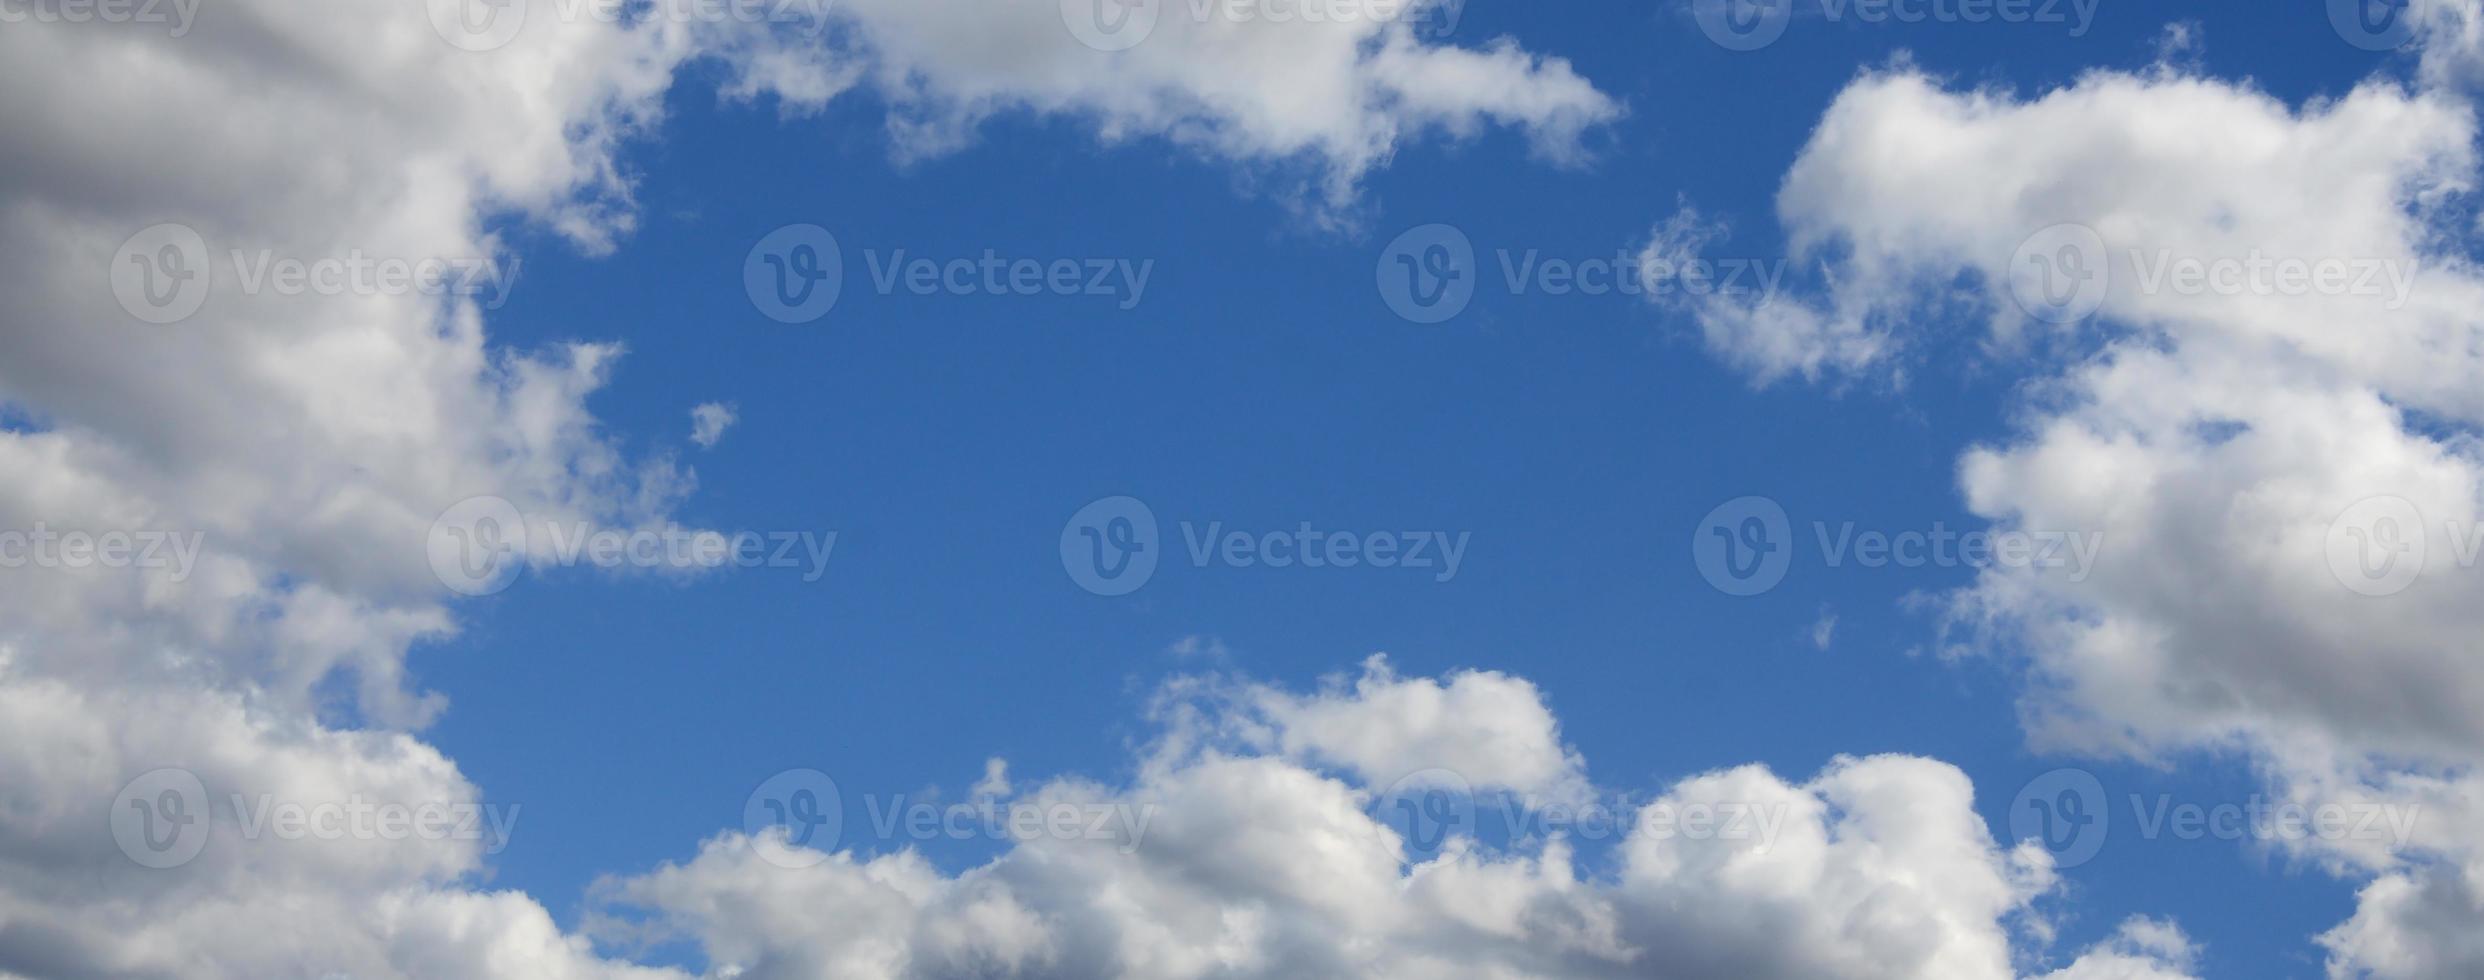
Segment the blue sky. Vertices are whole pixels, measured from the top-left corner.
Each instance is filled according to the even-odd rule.
[[[1276,21],[1200,0],[775,0],[762,9],[530,0],[252,0],[128,9],[48,0],[0,8],[0,360],[0,602],[0,977],[1460,977],[2475,977],[2483,967],[2484,669],[2484,320],[2476,241],[2484,8],[2477,0],[2134,4],[2102,0],[1777,0],[1757,47],[1715,33],[1751,0],[1411,0],[1430,20]],[[882,822],[908,803],[1146,817],[1108,833],[918,833]],[[509,838],[288,829],[284,815],[369,806],[517,815]],[[1504,806],[1532,817],[1619,806],[1627,832],[1510,833],[1488,817]],[[733,560],[565,554],[588,540],[758,547]],[[2271,801],[2380,821],[2304,837],[2252,822]],[[62,535],[179,542],[176,562],[55,549]],[[1769,820],[1763,839],[1655,829],[1708,807]],[[1079,32],[1098,2],[1155,20],[1126,50]],[[1710,270],[1641,296],[1593,286],[1620,269]],[[440,264],[493,273],[483,291],[386,277]],[[2399,18],[2389,44],[2356,44],[2356,14]],[[2046,548],[2031,562],[1952,557],[1994,543]],[[2287,284],[2291,267],[2373,275]]]
[[[822,582],[767,568],[681,584],[555,574],[465,609],[466,635],[419,651],[413,669],[455,700],[434,736],[492,796],[525,803],[525,833],[496,861],[496,881],[562,904],[608,870],[686,858],[774,771],[816,766],[850,792],[962,794],[994,754],[1021,773],[1126,776],[1137,713],[1163,677],[1209,666],[1303,687],[1381,651],[1409,674],[1504,669],[1539,683],[1600,779],[1647,786],[1750,760],[1802,774],[1840,753],[1908,752],[1954,761],[1981,786],[1977,809],[2004,835],[2011,789],[2063,762],[2025,749],[2008,669],[1926,656],[1938,623],[1907,598],[1965,585],[1969,569],[1824,568],[1806,552],[1782,586],[1755,599],[1722,595],[1700,579],[1687,542],[1709,508],[1746,493],[1775,497],[1796,519],[1890,530],[1977,527],[1955,488],[1958,455],[2004,433],[2022,369],[1981,355],[1973,322],[1931,326],[1906,385],[1754,386],[1704,354],[1680,314],[1623,296],[1512,296],[1494,276],[1455,321],[1419,326],[1395,318],[1373,290],[1373,260],[1398,230],[1432,221],[1456,225],[1478,246],[1586,259],[1641,245],[1682,200],[1733,228],[1720,255],[1782,257],[1772,195],[1827,103],[1860,69],[1906,60],[1958,83],[2039,92],[2094,68],[2145,68],[2170,20],[2198,26],[2206,68],[2293,100],[2338,95],[2389,60],[2343,44],[2320,18],[2239,3],[2104,7],[2084,37],[2061,25],[1858,25],[1799,19],[1778,45],[1745,54],[1711,45],[1682,10],[1597,1],[1540,8],[1474,2],[1455,36],[1471,43],[1506,33],[1564,58],[1630,107],[1580,166],[1546,166],[1509,134],[1410,145],[1366,181],[1347,230],[1314,228],[1223,164],[1150,139],[1102,147],[1078,124],[1003,116],[955,155],[892,165],[867,97],[790,124],[768,105],[722,104],[696,81],[672,92],[661,139],[631,150],[645,225],[609,257],[539,243],[495,329],[510,344],[609,336],[631,353],[594,410],[626,443],[673,449],[685,404],[731,401],[740,420],[716,450],[685,452],[701,484],[683,516],[711,528],[833,528],[840,537]],[[2210,976],[2315,976],[2321,957],[2306,939],[2350,910],[2350,886],[2229,842],[2131,838],[2070,874],[2082,909],[2063,929],[2074,945],[2105,936],[2125,914],[2173,915],[2204,946]],[[1470,531],[1465,567],[1448,583],[1409,570],[1191,567],[1175,560],[1134,596],[1098,598],[1068,579],[1054,546],[1063,521],[1092,499],[1138,496],[1162,519],[1247,527]],[[1155,262],[1142,302],[1122,311],[1107,298],[876,295],[865,249],[941,257],[1112,257]],[[753,310],[738,275],[750,242],[796,221],[830,228],[847,260],[844,296],[822,321],[779,325]],[[2086,762],[2113,790],[2211,804],[2246,800],[2250,781],[2209,759],[2164,770]],[[1190,635],[1220,640],[1230,658],[1206,665],[1167,652]],[[1810,639],[1824,613],[1837,622],[1828,650]],[[987,855],[934,845],[953,868]]]

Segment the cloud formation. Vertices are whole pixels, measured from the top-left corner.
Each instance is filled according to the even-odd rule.
[[[1634,810],[1605,857],[1582,869],[1581,841],[1558,833],[1487,845],[1465,818],[1427,855],[1405,835],[1433,830],[1389,818],[1405,785],[1377,781],[1401,770],[1456,774],[1479,815],[1501,790],[1588,785],[1583,758],[1560,744],[1555,718],[1533,684],[1491,673],[1403,679],[1376,658],[1357,677],[1302,696],[1238,680],[1175,682],[1158,703],[1159,730],[1125,787],[1065,776],[986,805],[1145,813],[1143,832],[1023,834],[991,862],[952,876],[905,848],[875,856],[849,850],[789,861],[781,830],[758,842],[736,831],[709,840],[693,860],[601,883],[604,930],[625,938],[695,940],[718,976],[1009,977],[1697,977],[2006,978],[2046,958],[2033,906],[2057,885],[2048,854],[2031,843],[2004,850],[1973,809],[1973,787],[1954,766],[1911,756],[1842,757],[1799,784],[1752,765],[1682,779]],[[2186,976],[2190,946],[2174,928],[2140,921],[2049,977]],[[1435,714],[1449,700],[1476,710]]]
[[[1788,173],[1776,204],[1793,248],[1827,266],[1821,289],[1760,306],[1723,299],[1692,312],[1716,353],[1756,379],[1900,376],[1936,324],[1968,318],[1986,327],[1985,353],[2037,376],[2015,435],[1963,456],[1958,477],[1968,507],[2000,526],[2100,531],[2106,544],[2087,577],[2038,568],[1987,569],[1948,606],[1954,654],[1999,651],[2029,668],[2022,714],[2038,747],[2158,761],[2243,756],[2288,800],[2388,802],[2417,808],[2421,830],[2405,844],[2305,844],[2295,856],[2365,882],[2355,918],[2323,936],[2333,974],[2442,979],[2484,972],[2469,926],[2483,913],[2484,622],[2471,598],[2483,583],[2473,559],[2484,478],[2484,276],[2470,259],[2477,125],[2464,71],[2479,13],[2472,0],[2411,10],[2426,45],[2412,85],[2377,77],[2340,96],[2293,107],[2252,87],[2168,65],[2138,73],[2100,71],[2039,95],[1957,88],[1905,64],[1863,74],[1836,99]]]
[[[1077,44],[1051,5],[788,4],[793,19],[742,22],[536,0],[498,9],[374,0],[305,4],[246,0],[75,22],[26,18],[0,31],[0,288],[1,526],[77,536],[140,531],[201,544],[189,559],[0,567],[0,976],[644,977],[673,974],[603,958],[523,893],[484,890],[490,842],[456,833],[354,840],[241,831],[268,807],[481,807],[484,793],[415,733],[448,706],[410,676],[413,651],[456,635],[457,617],[425,543],[437,518],[462,500],[497,497],[538,523],[661,529],[696,481],[667,457],[626,454],[586,408],[625,352],[592,339],[518,351],[489,341],[486,317],[526,280],[499,227],[541,229],[590,256],[624,246],[637,224],[626,149],[662,134],[664,100],[689,65],[710,66],[725,98],[770,99],[795,116],[862,85],[890,104],[890,145],[901,158],[957,147],[991,115],[1025,111],[1069,118],[1106,141],[1153,137],[1250,168],[1296,168],[1303,210],[1321,215],[1351,204],[1356,182],[1413,138],[1516,127],[1551,158],[1575,158],[1581,133],[1620,109],[1565,65],[1498,40],[1476,49],[1431,42],[1402,25],[1169,24],[1144,51],[1117,57]],[[206,789],[204,810],[151,809],[136,834],[199,833],[195,858],[168,870],[140,866],[118,842],[145,774],[183,771]]]
[[[712,448],[719,443],[726,430],[738,420],[735,408],[719,403],[705,403],[694,407],[691,411],[692,424],[691,441],[702,449]]]

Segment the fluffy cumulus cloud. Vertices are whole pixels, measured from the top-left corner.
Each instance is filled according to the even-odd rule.
[[[1900,373],[1934,324],[1966,319],[1987,326],[1986,356],[2031,363],[2035,378],[2016,436],[1967,452],[1958,474],[1967,505],[2002,527],[2101,531],[2104,546],[2090,575],[2035,568],[1989,570],[1949,607],[1955,651],[1999,649],[2029,665],[2023,716],[2038,746],[2149,759],[2246,757],[2288,800],[2393,808],[2416,828],[2403,839],[2304,842],[2296,855],[2364,883],[2355,917],[2323,936],[2335,974],[2438,978],[2484,975],[2473,924],[2484,919],[2484,613],[2471,598],[2484,583],[2475,561],[2484,466],[2484,273],[2472,260],[2477,127],[2471,86],[2478,8],[2469,1],[2415,6],[2423,53],[2404,82],[2378,77],[2337,96],[2291,105],[2252,87],[2165,65],[2141,73],[2095,72],[2056,90],[2027,94],[1957,87],[1905,65],[1862,75],[1836,99],[1786,177],[1777,205],[1792,246],[1828,267],[1818,291],[1764,305],[1718,300],[1691,311],[1720,355],[1762,380]]]
[[[1498,40],[1467,48],[1426,40],[1394,18],[1353,25],[1167,22],[1144,47],[1114,55],[1077,43],[1052,5],[879,4],[775,5],[796,19],[753,23],[545,1],[502,8],[373,0],[302,3],[154,4],[84,23],[22,18],[0,31],[0,296],[0,528],[10,533],[0,587],[0,976],[635,976],[660,974],[603,958],[526,895],[482,890],[492,839],[453,830],[356,839],[240,830],[303,808],[330,828],[362,804],[489,814],[483,792],[415,734],[447,706],[407,670],[411,651],[454,635],[458,621],[428,547],[435,520],[460,500],[489,495],[533,522],[661,528],[695,481],[668,457],[624,454],[601,430],[586,401],[620,369],[622,350],[590,340],[519,351],[489,343],[484,324],[523,266],[491,229],[522,222],[591,255],[624,246],[635,222],[625,147],[660,135],[663,99],[686,64],[709,63],[725,98],[773,99],[796,113],[866,84],[884,95],[900,156],[955,148],[994,112],[1053,113],[1109,139],[1154,138],[1261,169],[1297,168],[1306,211],[1330,212],[1404,140],[1514,126],[1556,158],[1619,108],[1563,64]],[[167,870],[133,862],[123,833],[176,841],[196,857]],[[202,809],[174,811],[142,775],[172,769],[195,781]]]
[[[1352,772],[1371,785],[1422,786],[1430,774],[1516,791],[1531,799],[1579,803],[1588,794],[1579,757],[1559,741],[1558,730],[1538,691],[1523,679],[1485,672],[1461,673],[1442,682],[1396,677],[1383,658],[1373,657],[1349,688],[1341,681],[1310,697],[1263,686],[1250,686],[1240,695],[1261,722],[1250,731],[1287,755],[1322,760]]]
[[[1402,679],[1374,660],[1359,678],[1305,696],[1231,680],[1171,684],[1158,707],[1159,735],[1143,752],[1128,786],[1061,778],[980,804],[1008,811],[1137,814],[1096,833],[1083,819],[1053,823],[1073,830],[1018,833],[990,863],[948,875],[904,847],[821,852],[789,847],[779,830],[715,837],[690,861],[599,884],[600,929],[639,940],[690,939],[708,954],[712,976],[1019,977],[2013,977],[2045,960],[2032,907],[2057,883],[2045,851],[1999,847],[1973,809],[1970,782],[1951,765],[1905,755],[1839,759],[1806,782],[1790,782],[1756,765],[1685,778],[1632,810],[1612,843],[1546,833],[1486,845],[1464,819],[1428,854],[1410,840],[1427,832],[1392,818],[1390,772],[1469,765],[1477,801],[1499,790],[1588,785],[1579,755],[1563,746],[1542,695],[1524,680],[1486,673]],[[2050,976],[2182,977],[2190,946],[2172,927],[2140,921]],[[1475,705],[1479,720],[1433,723],[1423,718],[1448,700]]]
[[[691,441],[702,448],[712,448],[720,442],[724,434],[739,418],[733,407],[720,403],[703,403],[691,409],[692,426]]]
[[[231,693],[88,691],[66,682],[0,674],[0,770],[11,774],[0,794],[0,977],[322,976],[645,976],[599,959],[528,896],[467,888],[494,843],[491,818],[503,834],[516,814],[472,805],[476,833],[462,835],[447,808],[476,802],[479,794],[444,756],[405,733],[334,730],[252,707],[245,695]],[[434,832],[379,834],[273,831],[289,812],[357,801],[439,806]],[[205,789],[155,813],[162,825],[134,822],[128,803],[155,804],[154,792],[173,786],[142,775],[175,764]],[[165,868],[135,862],[156,854],[123,833],[171,841]],[[302,826],[349,832],[351,815],[331,806],[332,815]]]
[[[1619,116],[1622,108],[1558,58],[1531,54],[1504,37],[1476,49],[1426,40],[1457,21],[1460,0],[1360,0],[1354,3],[1049,0],[997,4],[972,0],[842,0],[838,5],[838,46],[862,66],[839,80],[873,86],[894,105],[888,126],[901,154],[937,153],[966,140],[977,123],[996,112],[1018,109],[1088,119],[1107,140],[1157,136],[1225,157],[1282,167],[1312,195],[1303,202],[1323,212],[1348,203],[1359,176],[1384,163],[1403,140],[1430,131],[1463,138],[1489,125],[1518,126],[1541,155],[1557,160],[1576,159],[1585,130]]]
[[[2064,968],[2044,975],[2047,980],[2173,980],[2186,976],[2198,953],[2187,937],[2171,924],[2147,919],[2133,919],[2124,923],[2111,938]]]

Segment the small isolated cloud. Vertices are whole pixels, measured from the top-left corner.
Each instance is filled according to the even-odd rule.
[[[986,760],[984,776],[970,790],[972,797],[978,800],[987,800],[1010,796],[1014,790],[1008,776],[1006,759],[996,756]]]
[[[1871,326],[1868,306],[1848,303],[1832,306],[1775,300],[1790,264],[1779,263],[1766,270],[1756,281],[1701,291],[1647,290],[1647,301],[1684,313],[1699,327],[1701,339],[1713,355],[1746,373],[1753,384],[1763,387],[1795,376],[1814,382],[1828,376],[1854,374],[1882,362],[1894,353],[1891,337]],[[1712,246],[1728,237],[1730,229],[1683,202],[1674,213],[1656,224],[1637,258],[1643,276],[1671,278],[1691,269],[1717,267],[1708,254]]]
[[[1184,661],[1203,660],[1221,663],[1229,660],[1229,650],[1221,638],[1205,635],[1193,634],[1185,636],[1168,646],[1165,652],[1175,659]]]
[[[702,448],[713,448],[721,439],[724,432],[739,419],[733,407],[725,404],[711,402],[696,406],[691,410],[692,424],[691,440]]]
[[[1816,648],[1822,651],[1828,650],[1832,645],[1834,631],[1837,625],[1838,618],[1834,613],[1824,609],[1820,617],[1811,628],[1811,639]]]

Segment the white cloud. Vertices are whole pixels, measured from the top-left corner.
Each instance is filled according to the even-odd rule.
[[[2083,954],[2067,967],[2044,975],[2043,980],[2174,980],[2188,975],[2194,967],[2197,951],[2189,939],[2170,923],[2145,919],[2133,919],[2123,923],[2112,938]]]
[[[703,403],[691,409],[692,425],[691,441],[702,448],[713,448],[721,439],[725,431],[736,422],[738,417],[733,407],[718,403]]]
[[[0,430],[0,528],[196,532],[205,543],[193,569],[0,567],[0,822],[0,974],[152,976],[638,976],[659,974],[601,960],[526,895],[478,890],[488,870],[474,841],[252,841],[215,837],[194,863],[154,872],[123,858],[107,833],[112,799],[133,776],[168,765],[194,771],[213,793],[271,794],[307,805],[355,799],[466,806],[483,802],[450,761],[411,735],[447,706],[411,678],[410,651],[457,630],[425,543],[437,516],[467,497],[504,497],[535,523],[661,528],[695,481],[665,458],[633,459],[603,434],[585,399],[614,379],[622,350],[588,341],[517,352],[488,342],[484,317],[502,296],[378,286],[296,292],[258,276],[274,262],[452,263],[492,271],[491,289],[527,288],[496,228],[509,221],[549,230],[590,255],[620,247],[636,226],[623,146],[659,134],[665,98],[685,64],[709,60],[725,93],[805,108],[866,83],[885,98],[900,156],[956,145],[977,121],[1002,112],[1053,113],[1115,140],[1148,135],[1253,167],[1302,167],[1315,213],[1346,207],[1357,180],[1421,133],[1464,135],[1487,123],[1525,129],[1550,156],[1572,156],[1580,131],[1619,110],[1564,64],[1501,44],[1475,51],[1422,42],[1400,27],[1174,27],[1142,54],[1115,59],[1073,44],[1051,4],[838,3],[824,38],[807,26],[562,18],[549,0],[527,3],[523,31],[493,51],[449,45],[420,4],[375,0],[304,3],[219,3],[176,36],[150,23],[16,23],[0,33],[0,124],[11,136],[0,201],[0,400],[19,423]],[[202,246],[176,267],[140,231],[177,223]],[[171,284],[187,318],[121,305],[136,290]]]
[[[1201,634],[1185,635],[1166,648],[1165,653],[1178,660],[1188,660],[1199,658],[1220,662],[1230,659],[1231,652],[1220,638]]]
[[[1456,835],[1432,857],[1417,857],[1388,822],[1381,777],[1404,767],[1474,763],[1506,773],[1514,767],[1491,743],[1557,746],[1557,726],[1531,685],[1498,675],[1460,674],[1443,681],[1399,678],[1375,662],[1357,683],[1299,696],[1256,685],[1176,684],[1166,696],[1179,704],[1125,788],[1063,778],[1031,789],[1016,803],[1134,807],[1148,814],[1142,834],[1024,836],[989,864],[949,876],[907,849],[875,856],[846,850],[798,870],[765,860],[738,831],[711,839],[691,861],[600,884],[600,921],[619,936],[696,940],[717,976],[1016,977],[1677,977],[2002,978],[2041,948],[2013,942],[2013,925],[2055,882],[2040,848],[2000,849],[1975,811],[1967,778],[1947,764],[1899,755],[1837,760],[1811,781],[1795,785],[1753,765],[1682,780],[1640,812],[1604,873],[1580,873],[1571,842],[1539,838],[1508,852]],[[2189,947],[2171,927],[2148,925],[2079,957],[2071,977],[2182,976]],[[1337,771],[1309,764],[1283,746],[1357,744]],[[1451,702],[1478,706],[1492,721],[1441,730],[1431,713]],[[1740,830],[1660,817],[1696,813],[1754,813]],[[1365,741],[1404,727],[1417,734],[1373,749]]]
[[[654,977],[666,974],[607,962],[556,928],[546,911],[523,894],[479,892],[459,884],[481,870],[488,842],[468,837],[284,837],[267,821],[277,808],[368,801],[445,807],[478,802],[478,793],[439,752],[405,734],[332,729],[252,707],[238,694],[169,690],[140,694],[87,692],[64,682],[0,674],[0,834],[0,975],[125,977],[327,975],[387,977],[467,976]],[[116,800],[130,776],[166,765],[196,773],[206,792],[185,815],[201,821],[206,835],[193,861],[163,870],[135,864],[115,843]]]
[[[2421,53],[2421,70],[2426,83],[2437,88],[2484,83],[2484,14],[2473,0],[2408,0],[2403,13],[2414,35],[2413,44]]]
[[[2484,880],[2484,873],[2471,864],[2464,868],[2444,867],[2415,869],[2382,875],[2359,891],[2355,916],[2319,937],[2331,953],[2331,973],[2349,975],[2358,970],[2381,977],[2453,977],[2474,975],[2475,964],[2484,963],[2484,937],[2480,937],[2474,923],[2484,920],[2484,897],[2475,883]]]
[[[1264,735],[1285,755],[1343,766],[1375,786],[1386,786],[1432,770],[1452,771],[1474,787],[1509,789],[1534,798],[1575,801],[1588,794],[1581,756],[1563,743],[1539,691],[1526,680],[1495,672],[1461,672],[1441,681],[1399,678],[1382,657],[1369,658],[1349,687],[1343,678],[1333,678],[1327,690],[1306,697],[1263,686],[1253,686],[1241,697],[1264,718]]]
[[[2484,616],[2471,599],[2484,577],[2454,557],[2484,507],[2484,457],[2474,436],[2484,417],[2484,276],[2466,256],[2473,232],[2462,205],[2477,185],[2476,114],[2464,91],[2440,84],[2455,53],[2437,41],[2414,88],[2374,79],[2337,98],[2292,107],[2251,87],[2164,66],[2142,73],[2097,72],[2034,97],[1950,88],[1907,65],[1865,74],[1837,98],[1786,176],[1778,213],[1799,253],[1829,260],[1823,295],[1778,298],[1798,310],[1700,309],[1712,346],[1760,379],[1901,371],[1926,322],[1966,315],[1987,323],[1991,356],[2031,360],[2042,377],[2016,435],[1966,453],[1959,475],[1967,506],[2001,526],[2100,531],[2104,548],[2084,579],[2038,568],[1990,569],[1951,606],[1957,652],[1990,648],[2025,657],[2031,672],[2023,714],[2039,746],[2160,759],[2244,749],[2277,787],[2299,799],[2419,803],[2432,818],[2403,846],[2309,845],[2301,853],[2344,875],[2373,876],[2354,920],[2326,936],[2335,973],[2406,977],[2470,976],[2484,968],[2471,943],[2439,929],[2471,919],[2484,861],[2484,833],[2446,816],[2474,811],[2484,740]],[[2404,498],[2433,562],[2392,595],[2353,589],[2351,507],[2375,495]],[[2098,284],[2094,319],[2070,328],[2048,323],[2043,262],[2084,257],[2048,271]],[[2329,289],[2248,279],[2253,262],[2327,264],[2357,275]],[[2181,284],[2167,259],[2236,270],[2241,289]],[[2056,254],[2061,238],[2030,238],[2065,222],[2093,230],[2096,246]],[[2475,23],[2473,0],[2420,10],[2429,23]],[[1836,330],[1761,330],[1769,320],[1840,325]]]
[[[1505,37],[1475,49],[1427,42],[1414,29],[1448,0],[1378,0],[1361,6],[1375,16],[1311,19],[1287,2],[1257,5],[1293,14],[1287,18],[1196,16],[1203,4],[1157,2],[1153,30],[1128,50],[1103,53],[1078,42],[1063,23],[1065,3],[988,4],[961,0],[852,0],[833,8],[850,31],[837,53],[861,66],[870,84],[891,104],[889,130],[901,154],[942,153],[963,142],[981,121],[1001,111],[1024,110],[1088,120],[1107,141],[1156,137],[1243,162],[1308,167],[1309,205],[1320,211],[1350,204],[1356,182],[1407,140],[1429,131],[1462,138],[1493,124],[1523,128],[1540,154],[1559,160],[1576,159],[1585,130],[1618,117],[1622,109],[1560,59],[1530,54]]]
[[[1755,384],[1764,386],[1795,375],[1813,382],[1825,376],[1853,372],[1882,363],[1892,348],[1891,337],[1867,324],[1868,307],[1851,306],[1841,293],[1834,311],[1795,301],[1778,301],[1774,296],[1750,297],[1719,293],[1696,295],[1650,292],[1649,301],[1683,310],[1699,325],[1703,341],[1712,354],[1746,372]],[[1687,204],[1654,227],[1649,243],[1641,248],[1638,259],[1642,270],[1676,270],[1702,260],[1710,247],[1727,235],[1729,229],[1705,219]]]

